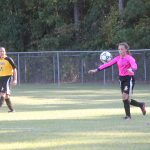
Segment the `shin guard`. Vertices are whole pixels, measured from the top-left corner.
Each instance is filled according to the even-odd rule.
[[[125,112],[126,114],[126,116],[131,117],[130,110],[130,105],[129,100],[123,100]]]

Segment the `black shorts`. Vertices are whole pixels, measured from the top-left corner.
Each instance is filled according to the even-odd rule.
[[[129,94],[129,95],[133,93],[133,89],[135,84],[135,80],[134,76],[119,76],[120,85],[121,89],[121,92],[124,93]]]
[[[12,76],[3,76],[1,77],[0,78],[0,91],[1,93],[5,93],[9,95],[10,95],[10,85]]]

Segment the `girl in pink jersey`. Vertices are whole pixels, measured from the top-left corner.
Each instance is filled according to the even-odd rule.
[[[113,59],[107,63],[100,66],[96,69],[89,70],[88,72],[89,74],[93,74],[109,67],[115,64],[117,64],[119,72],[119,79],[121,88],[123,103],[124,103],[124,107],[126,116],[125,115],[124,119],[131,119],[130,106],[131,105],[135,106],[140,108],[144,116],[145,115],[146,115],[145,103],[136,101],[137,100],[130,99],[131,94],[132,94],[135,82],[134,76],[135,72],[137,69],[137,65],[135,59],[131,56],[129,51],[129,47],[127,43],[123,42],[118,45],[118,50],[120,55],[117,56]]]

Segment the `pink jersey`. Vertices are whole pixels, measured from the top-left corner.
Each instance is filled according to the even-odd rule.
[[[102,65],[97,68],[100,70],[102,70],[113,65],[117,63],[118,68],[119,72],[119,76],[128,76],[126,75],[132,76],[134,75],[134,71],[137,70],[137,65],[135,59],[130,55],[126,55],[125,57],[121,57],[120,55],[118,56],[117,56],[113,59],[107,63]],[[130,70],[132,71],[129,71]]]

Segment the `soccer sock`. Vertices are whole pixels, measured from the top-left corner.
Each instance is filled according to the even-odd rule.
[[[6,98],[5,100],[7,105],[9,109],[9,110],[13,111],[12,102],[11,104],[10,98]]]
[[[138,102],[135,100],[131,99],[130,105],[136,106],[137,107],[141,107],[142,103]]]
[[[127,117],[128,116],[131,117],[130,110],[130,104],[128,100],[123,100],[125,112]]]
[[[2,95],[0,98],[0,106],[1,108],[4,102],[4,98],[5,99]]]

